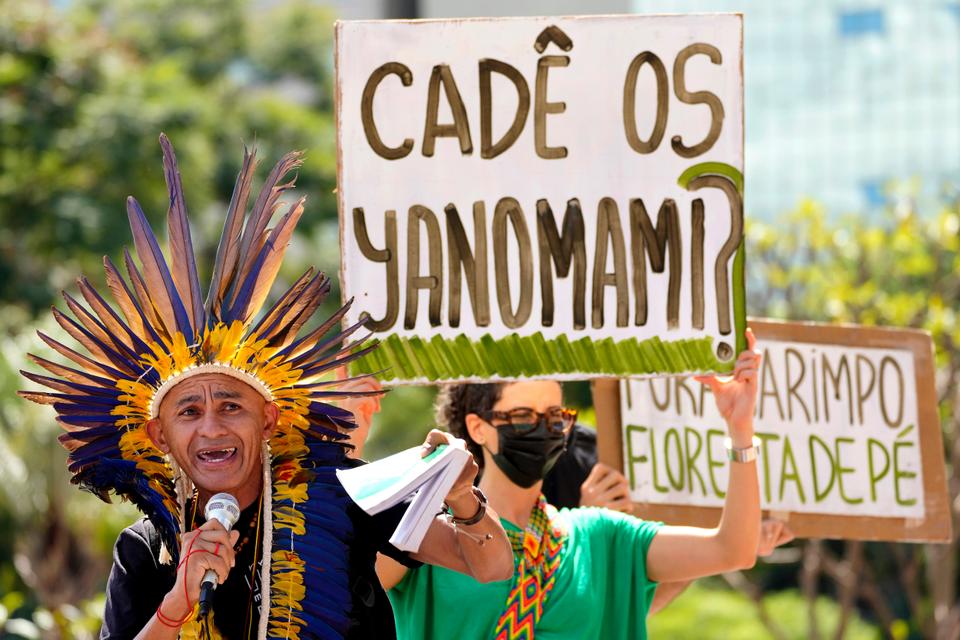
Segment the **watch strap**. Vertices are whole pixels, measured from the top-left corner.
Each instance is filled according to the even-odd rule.
[[[743,448],[737,448],[733,447],[732,439],[728,437],[724,439],[724,444],[726,451],[728,460],[734,462],[747,463],[757,460],[759,456],[761,442],[759,438],[754,435],[751,446]]]
[[[444,504],[444,510],[451,522],[455,525],[460,525],[467,526],[479,523],[485,517],[487,502],[487,498],[477,486],[472,486],[472,492],[478,500],[478,505],[477,512],[472,516],[468,518],[459,518],[453,515],[452,511],[448,505]]]

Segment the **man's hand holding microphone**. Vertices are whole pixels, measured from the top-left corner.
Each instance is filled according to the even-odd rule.
[[[235,546],[240,532],[230,530],[240,514],[236,499],[232,495],[220,493],[214,496],[208,501],[205,513],[207,520],[200,528],[182,535],[179,566],[174,587],[166,595],[156,616],[165,624],[178,626],[189,620],[195,605],[199,600],[201,617],[207,614],[212,603],[212,593],[217,584],[222,584],[227,578],[235,563]]]

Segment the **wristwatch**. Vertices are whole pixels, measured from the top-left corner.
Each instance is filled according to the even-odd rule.
[[[459,518],[455,516],[448,505],[444,503],[443,511],[454,525],[460,525],[467,526],[476,524],[482,520],[485,515],[487,502],[487,498],[477,486],[472,486],[472,492],[478,500],[478,505],[477,512],[472,516],[468,518]]]
[[[730,461],[735,462],[748,463],[756,460],[759,456],[761,442],[759,438],[754,435],[751,446],[744,448],[733,448],[732,438],[728,437],[724,439],[724,445],[727,453],[727,457]]]

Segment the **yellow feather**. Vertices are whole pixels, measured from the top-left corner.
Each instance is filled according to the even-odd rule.
[[[198,606],[196,604],[193,617],[180,628],[180,640],[199,640],[200,636],[200,622],[197,617],[198,611]],[[208,620],[207,628],[210,640],[222,640],[222,635],[215,626],[211,616]]]
[[[178,332],[174,335],[170,349],[170,355],[174,364],[175,372],[179,372],[196,363],[196,359],[190,346],[186,344],[186,339],[182,333]]]
[[[274,507],[273,521],[274,529],[290,529],[295,535],[302,536],[306,533],[304,516],[292,507],[284,505]]]
[[[271,555],[271,610],[270,635],[291,638],[299,638],[299,631],[306,624],[304,620],[292,612],[303,611],[302,602],[306,595],[303,576],[305,563],[296,552],[288,551],[277,551]]]

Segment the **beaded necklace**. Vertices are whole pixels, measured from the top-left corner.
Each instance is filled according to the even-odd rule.
[[[536,626],[543,613],[544,605],[555,583],[556,571],[560,564],[562,548],[567,535],[566,529],[557,516],[557,511],[541,494],[531,513],[530,520],[524,531],[517,531],[507,528],[506,533],[514,552],[515,568],[513,583],[503,611],[497,623],[494,633],[495,640],[534,640]]]

